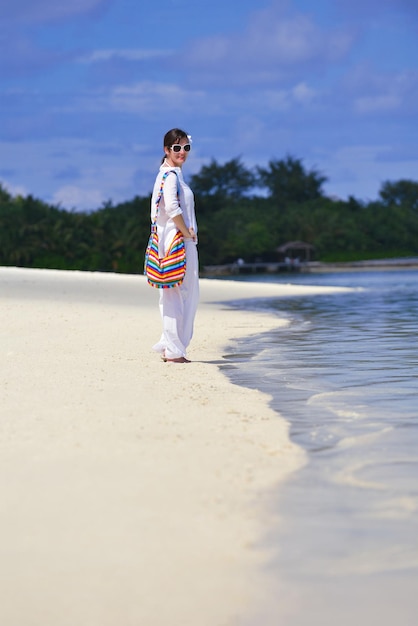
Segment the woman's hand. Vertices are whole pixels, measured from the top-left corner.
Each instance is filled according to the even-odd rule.
[[[197,236],[193,228],[191,226],[188,230],[189,234],[189,238],[193,238],[192,239],[195,243],[197,240]]]
[[[185,239],[190,239],[190,238],[195,242],[197,241],[197,237],[195,232],[193,228],[192,227],[188,228],[185,223],[182,214],[180,214],[172,218],[177,228],[182,234]]]

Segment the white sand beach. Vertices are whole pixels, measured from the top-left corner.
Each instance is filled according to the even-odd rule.
[[[287,423],[269,407],[269,396],[231,384],[219,368],[231,339],[257,333],[287,323],[270,315],[227,308],[229,300],[331,291],[327,288],[210,280],[201,280],[201,299],[188,364],[163,363],[150,349],[161,333],[156,291],[148,286],[143,276],[0,268],[0,311],[1,319],[0,440],[1,522],[0,545],[0,624],[7,626],[226,626],[244,624],[268,592],[268,551],[262,541],[272,524],[280,523],[269,507],[272,490],[304,463],[304,453],[289,440]]]

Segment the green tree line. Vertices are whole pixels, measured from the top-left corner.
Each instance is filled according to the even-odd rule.
[[[199,253],[201,266],[224,264],[243,257],[247,262],[277,260],[277,248],[288,241],[303,241],[314,246],[314,259],[326,262],[418,255],[418,182],[410,180],[387,181],[382,184],[377,200],[365,202],[352,197],[344,200],[327,197],[322,189],[327,178],[315,169],[307,170],[300,159],[288,156],[280,160],[271,160],[266,167],[246,168],[238,157],[222,164],[213,160],[190,178],[189,183],[195,194],[199,228]],[[0,265],[136,273],[142,272],[144,253],[150,230],[150,195],[117,204],[109,202],[92,212],[69,211],[46,203],[31,196],[13,196],[0,184]]]

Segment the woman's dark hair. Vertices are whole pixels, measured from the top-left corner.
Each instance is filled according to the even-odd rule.
[[[165,134],[163,144],[163,148],[170,148],[173,144],[178,143],[182,139],[188,139],[188,136],[186,132],[178,128],[175,128],[170,130]],[[166,157],[165,153],[161,162],[162,164]]]

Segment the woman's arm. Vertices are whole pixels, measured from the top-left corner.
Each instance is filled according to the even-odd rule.
[[[163,191],[164,197],[164,205],[166,213],[173,221],[177,228],[182,234],[184,238],[192,238],[195,242],[197,239],[196,234],[193,228],[188,228],[184,220],[181,207],[178,198],[178,181],[177,176],[173,171],[172,175],[168,175],[165,182]]]
[[[172,219],[176,216],[180,215],[182,212],[179,202],[178,193],[178,180],[176,172],[169,172],[165,180],[163,189],[164,209],[168,217]]]
[[[178,230],[182,233],[184,238],[192,238],[194,242],[197,239],[196,234],[193,228],[187,228],[182,214],[180,214],[172,218]]]

